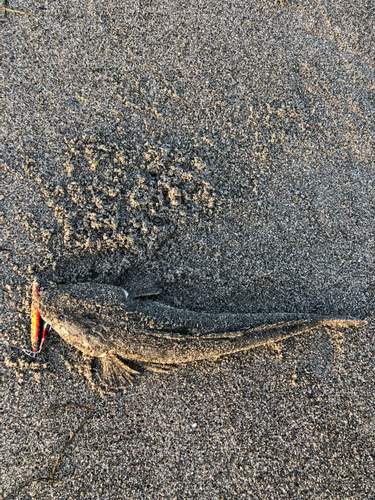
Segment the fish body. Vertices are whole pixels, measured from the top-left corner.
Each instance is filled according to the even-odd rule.
[[[55,286],[39,290],[38,307],[42,318],[66,341],[87,355],[101,358],[109,379],[116,380],[116,373],[126,361],[154,366],[161,365],[166,366],[207,359],[216,359],[220,356],[250,349],[254,347],[281,340],[321,326],[361,326],[365,323],[357,320],[314,317],[304,317],[294,314],[279,313],[271,314],[216,314],[202,313],[175,308],[149,299],[133,299],[122,288],[108,285],[83,283],[70,285]]]

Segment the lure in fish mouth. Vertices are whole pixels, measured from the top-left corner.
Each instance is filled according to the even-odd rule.
[[[165,371],[170,367],[192,361],[208,359],[216,359],[221,356],[242,351],[304,333],[321,326],[338,328],[343,327],[363,327],[367,322],[353,319],[343,318],[304,317],[294,314],[281,313],[267,314],[209,314],[174,308],[156,301],[142,297],[134,298],[123,289],[115,286],[91,283],[82,283],[41,288],[35,300],[36,307],[43,319],[67,342],[85,354],[100,359],[102,366],[101,378],[106,385],[120,387],[130,382],[138,371],[131,367],[135,364],[143,368],[159,371]]]

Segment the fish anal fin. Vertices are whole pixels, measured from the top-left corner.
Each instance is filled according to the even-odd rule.
[[[177,366],[172,364],[152,363],[147,363],[143,364],[144,369],[158,373],[170,373],[176,370]]]

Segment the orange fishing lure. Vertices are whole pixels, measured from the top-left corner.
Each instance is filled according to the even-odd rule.
[[[40,315],[37,303],[39,296],[39,286],[36,282],[33,284],[32,295],[31,318],[31,340],[33,352],[36,353],[38,350],[39,339],[40,327]]]

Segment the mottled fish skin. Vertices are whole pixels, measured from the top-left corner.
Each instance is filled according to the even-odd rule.
[[[166,365],[174,365],[198,360],[215,359],[223,355],[242,351],[297,335],[321,326],[346,327],[350,326],[361,327],[365,322],[351,319],[311,317],[306,318],[295,314],[276,313],[272,314],[216,314],[200,313],[171,307],[152,300],[126,298],[126,293],[122,288],[108,285],[82,283],[76,284],[41,288],[38,304],[41,316],[67,342],[89,356],[111,359],[115,356],[128,361]]]

